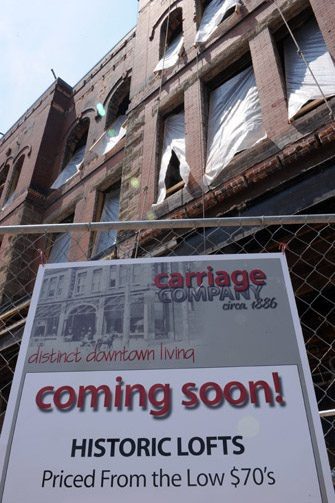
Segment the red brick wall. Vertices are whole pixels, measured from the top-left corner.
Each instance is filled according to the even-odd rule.
[[[332,57],[335,62],[335,0],[310,0],[310,3],[326,43],[328,47],[328,50],[332,56]]]

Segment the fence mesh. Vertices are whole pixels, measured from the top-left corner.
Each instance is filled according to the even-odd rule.
[[[134,223],[128,228],[124,223],[104,224],[98,228],[83,225],[76,228],[62,224],[61,230],[42,227],[29,235],[27,228],[0,229],[0,295],[1,299],[0,316],[0,430],[4,418],[22,335],[38,266],[46,262],[78,261],[105,258],[112,260],[156,256],[179,256],[183,255],[263,253],[283,251],[287,258],[306,346],[331,467],[335,473],[335,417],[333,412],[335,408],[335,329],[335,277],[334,273],[335,257],[334,241],[335,231],[335,215],[323,218],[312,215],[299,220],[295,217],[284,217],[274,223],[269,219],[250,220],[234,219],[218,219],[209,226],[206,220],[198,221],[196,226],[193,221],[160,222]],[[99,234],[104,236],[105,250],[96,254]]]

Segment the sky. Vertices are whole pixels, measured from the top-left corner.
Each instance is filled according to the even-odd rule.
[[[138,4],[138,0],[1,0],[0,15],[0,132],[5,133],[51,84],[55,80],[50,70],[53,68],[57,76],[73,86],[136,24]]]

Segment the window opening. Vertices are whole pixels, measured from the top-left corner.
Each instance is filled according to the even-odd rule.
[[[229,163],[237,153],[250,148],[266,137],[262,122],[261,109],[253,69],[250,67],[236,75],[210,93],[207,145],[207,165],[204,179],[207,184],[211,184],[218,175]]]
[[[89,126],[89,119],[86,118],[81,121],[78,124],[70,135],[67,141],[64,158],[63,167],[59,175],[51,186],[51,189],[57,189],[61,187],[77,174],[83,162],[86,148]]]
[[[296,46],[291,37],[287,37],[284,41],[284,58],[286,85],[288,100],[288,115],[289,119],[294,119],[313,108],[319,105],[323,99],[322,92],[326,98],[335,95],[335,66],[328,51],[321,32],[317,25],[316,20],[312,19],[294,32],[294,36],[309,66],[315,77],[315,80],[303,60],[298,53]]]
[[[184,123],[184,111],[167,117],[164,122],[163,145],[158,184],[158,195],[157,204],[161,203],[167,196],[178,190],[188,183],[190,169],[187,163],[186,158],[185,130]]]
[[[166,69],[171,68],[177,64],[183,51],[183,33],[182,12],[182,8],[177,8],[170,13],[162,24],[160,35],[160,44],[159,55],[160,59],[153,72],[160,72]]]
[[[104,198],[102,210],[100,220],[102,222],[111,222],[119,220],[120,198],[120,188],[113,188],[104,194]],[[107,251],[116,245],[117,239],[117,229],[111,229],[107,231],[102,231],[97,234],[94,250],[94,255],[97,255]]]
[[[4,209],[16,198],[17,192],[17,187],[22,168],[25,156],[24,155],[19,158],[19,159],[14,166],[11,178],[5,200],[5,205],[4,203],[3,209]]]
[[[5,185],[7,178],[9,170],[9,168],[8,164],[5,164],[2,168],[0,172],[0,199],[4,191]]]
[[[65,232],[59,233],[54,235],[54,241],[48,257],[48,263],[56,263],[67,262],[68,260],[71,242],[71,232]],[[62,223],[73,223],[73,215],[61,222]]]
[[[178,188],[184,185],[184,183],[180,175],[180,162],[174,151],[172,151],[171,158],[168,166],[166,175],[165,179],[165,183],[167,195],[173,192],[175,188]]]
[[[91,147],[89,151],[93,150],[97,155],[105,155],[117,145],[121,139],[125,137],[127,131],[126,126],[126,122],[127,118],[126,113],[129,107],[130,101],[130,79],[127,79],[113,95],[109,102],[108,106],[105,131]]]
[[[199,28],[197,32],[195,40],[195,44],[199,44],[204,43],[210,38],[217,28],[221,22],[228,18],[235,12],[239,12],[241,5],[242,5],[241,0],[211,0],[210,2],[206,2]]]

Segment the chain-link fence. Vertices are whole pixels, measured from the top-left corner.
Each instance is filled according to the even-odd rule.
[[[331,467],[335,471],[335,375],[335,277],[334,273],[335,257],[334,239],[335,233],[335,215],[309,215],[302,216],[159,221],[27,226],[0,228],[0,295],[1,299],[0,318],[0,428],[3,421],[22,335],[38,266],[46,262],[78,261],[105,258],[113,260],[128,258],[214,254],[231,254],[281,252],[286,254],[303,331]]]

